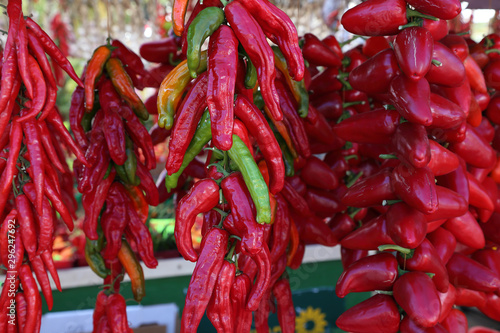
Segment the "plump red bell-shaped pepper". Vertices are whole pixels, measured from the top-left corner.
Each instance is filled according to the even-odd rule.
[[[430,96],[430,86],[425,78],[415,82],[403,75],[398,75],[391,81],[389,91],[391,101],[394,105],[401,116],[408,120],[408,121],[423,125],[428,126],[432,123],[432,115],[429,102]]]
[[[317,37],[310,33],[304,34],[304,40],[305,42],[302,48],[302,52],[305,59],[311,64],[316,66],[333,67],[340,67],[342,64],[340,57],[334,52],[322,41]]]
[[[456,155],[435,141],[433,140],[429,140],[431,156],[431,158],[427,166],[432,172],[436,176],[447,174],[457,169],[459,164],[459,161]]]
[[[431,327],[437,325],[441,309],[441,305],[438,293],[434,284],[429,276],[422,272],[408,272],[397,279],[393,287],[393,295],[397,303],[418,326],[425,327]]]
[[[462,8],[459,0],[411,0],[407,0],[407,3],[414,7],[417,10],[444,20],[454,19],[457,15],[461,13]]]
[[[395,333],[399,331],[400,317],[397,305],[391,296],[378,294],[352,307],[344,312],[336,321],[336,326],[345,331],[365,333]]]
[[[306,201],[310,209],[315,212],[315,214],[321,217],[329,217],[333,215],[346,209],[346,206],[341,204],[340,199],[335,193],[317,189],[309,188],[306,194]]]
[[[344,271],[337,282],[335,289],[336,295],[341,298],[352,292],[362,292],[378,290],[390,290],[398,275],[398,264],[396,259],[391,253],[380,253],[375,255],[362,258],[351,265]]]
[[[400,115],[395,110],[386,110],[382,108],[354,115],[344,120],[333,127],[335,134],[344,140],[352,142],[365,143],[386,144],[391,141],[391,135],[395,132],[400,120]]]
[[[449,34],[439,41],[446,46],[462,61],[466,59],[469,54],[469,48],[466,41],[465,41],[464,37],[463,37],[459,35],[455,35]]]
[[[431,83],[438,84],[449,87],[456,87],[462,84],[466,77],[464,65],[460,59],[447,47],[439,42],[435,42],[433,52],[432,58],[435,62],[427,74],[426,79]]]
[[[342,199],[344,205],[356,207],[367,207],[382,204],[382,201],[387,200],[392,200],[397,199],[391,183],[391,177],[392,173],[391,169],[386,168],[369,177],[362,179],[350,187]]]
[[[468,124],[466,134],[465,140],[459,143],[450,143],[449,149],[464,159],[470,165],[480,168],[487,168],[491,166],[495,163],[495,152],[486,140],[481,136],[477,132],[472,126]]]
[[[454,305],[456,297],[456,289],[453,285],[449,284],[449,288],[446,292],[442,293],[438,291],[438,294],[440,299],[441,307],[441,311],[440,315],[439,322],[442,322],[448,315],[452,309]]]
[[[426,29],[430,32],[436,42],[440,40],[448,34],[448,29],[449,31],[448,25],[446,20],[432,20],[427,18],[423,18],[422,21],[422,27]]]
[[[398,255],[398,261],[403,268],[408,270],[417,271],[436,274],[432,279],[432,280],[440,292],[447,292],[449,284],[448,278],[448,274],[445,267],[431,242],[426,239],[414,250],[414,252],[408,256],[400,253]]]
[[[430,127],[432,128],[449,129],[458,126],[466,119],[466,115],[463,109],[458,105],[450,100],[435,93],[431,93],[430,98],[430,107],[433,121]]]
[[[335,235],[330,229],[323,219],[315,216],[311,216],[306,219],[302,218],[294,219],[301,238],[304,241],[323,245],[326,246],[334,246],[338,244],[338,240]]]
[[[461,287],[479,291],[490,292],[498,291],[500,287],[500,278],[488,268],[472,259],[458,253],[454,253],[447,265],[450,281],[452,283],[457,287]]]
[[[348,268],[352,264],[364,257],[368,256],[368,250],[361,250],[351,249],[341,246],[341,259],[343,267],[344,270]]]
[[[466,213],[468,209],[467,203],[463,197],[456,192],[445,187],[437,185],[436,188],[436,192],[438,204],[438,209],[434,213],[426,215],[426,218],[428,222],[451,218],[455,217],[460,216]]]
[[[454,303],[458,306],[472,307],[476,307],[481,308],[486,302],[486,294],[483,292],[458,287],[457,289],[456,287],[457,295]]]
[[[483,232],[480,227],[478,223],[471,213],[468,212],[461,216],[452,218],[447,221],[443,226],[443,227],[451,232],[454,236],[456,240],[465,245],[475,249],[482,249],[485,245],[485,240]]]
[[[438,324],[434,326],[426,328],[423,328],[416,324],[409,316],[405,316],[401,322],[400,327],[400,332],[403,333],[450,333],[440,324]]]
[[[427,227],[427,222],[423,213],[409,206],[404,201],[390,206],[386,214],[387,224],[387,230],[388,234],[395,243],[401,247],[413,249],[419,246],[425,238]]]
[[[497,245],[492,247],[488,248],[477,251],[472,255],[472,259],[489,268],[493,272],[499,276],[500,276],[500,250]]]
[[[348,235],[342,239],[341,244],[344,247],[352,249],[367,250],[376,250],[379,246],[389,244],[394,244],[394,242],[387,233],[387,223],[385,215],[381,215],[366,223],[361,227]]]
[[[391,47],[390,46],[388,40],[383,36],[374,36],[367,39],[362,47],[362,53],[368,57],[372,57],[373,56],[379,52]]]
[[[349,82],[354,89],[370,94],[379,94],[386,93],[388,90],[391,82],[394,77],[401,73],[393,49],[388,49],[383,51],[382,51],[352,70],[349,76]],[[373,84],[373,82],[377,82],[377,84]]]
[[[500,61],[496,60],[497,61],[492,61],[484,70],[484,75],[486,82],[487,86],[496,90],[500,90]]]
[[[381,0],[368,0],[348,10],[342,17],[341,22],[346,30],[354,34],[368,36],[376,36],[393,35],[399,33],[399,26],[407,24],[406,9],[406,2],[401,0],[391,0],[387,1]]]
[[[446,318],[441,321],[442,326],[450,332],[463,333],[468,333],[468,323],[466,315],[461,311],[457,309],[452,309]]]
[[[409,122],[406,122],[398,125],[392,137],[392,146],[394,147],[396,156],[402,161],[416,168],[421,168],[427,166],[431,158],[430,146],[425,126]]]
[[[391,183],[393,187],[395,194],[409,205],[426,214],[434,213],[438,208],[438,198],[436,192],[436,187],[433,173],[427,167],[416,169],[405,165],[402,163],[392,171]]]
[[[410,27],[401,31],[397,36],[394,42],[394,51],[401,69],[406,76],[411,79],[417,81],[424,77],[430,69],[431,65],[434,43],[431,33],[427,29],[420,27]]]
[[[326,189],[327,190],[334,189],[338,186],[339,182],[336,176],[326,163],[314,156],[311,156],[307,161],[304,167],[301,172],[301,177],[304,182],[309,185],[318,188]]]
[[[446,265],[449,260],[453,254],[456,247],[456,239],[451,232],[443,228],[439,227],[434,231],[428,234],[427,238],[433,245],[435,249],[437,254],[441,260],[442,263]]]
[[[339,241],[356,229],[357,225],[353,218],[351,218],[348,214],[344,213],[340,213],[336,215],[328,221],[328,225]]]

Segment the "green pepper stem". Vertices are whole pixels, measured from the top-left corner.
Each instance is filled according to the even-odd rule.
[[[348,155],[344,157],[344,160],[347,161],[351,159],[355,159],[353,158],[357,159],[359,158],[358,155],[354,154],[350,154],[352,155]]]
[[[220,0],[224,7],[227,6],[228,2],[229,1],[224,0]]]
[[[346,185],[347,189],[348,188],[352,187],[359,178],[363,175],[363,171],[360,171],[358,174],[351,179],[350,179]]]
[[[426,18],[435,21],[439,21],[439,19],[433,16],[429,15],[423,14],[417,11],[410,8],[407,8],[407,16],[408,18],[415,17]]]
[[[345,78],[349,76],[349,73],[347,72],[340,72],[337,74],[337,78]]]
[[[347,40],[343,42],[339,43],[340,47],[342,47],[348,44],[349,44],[357,39],[362,38],[363,38],[363,36],[357,35],[356,35],[350,39]]]
[[[485,54],[496,53],[500,54],[500,50],[498,49],[488,49],[490,50],[486,50],[485,53]]]
[[[213,210],[219,213],[222,217],[226,217],[228,214],[229,213],[225,212],[222,210],[216,207],[214,207]]]
[[[345,67],[349,66],[351,62],[351,58],[346,56],[342,59],[341,63],[342,61],[342,66]]]
[[[349,82],[346,80],[340,77],[338,77],[338,80],[345,86],[347,90],[351,90],[353,89]]]
[[[355,209],[350,213],[348,214],[353,220],[354,218],[361,210],[361,208],[357,208]]]
[[[437,67],[441,67],[442,65],[443,64],[439,61],[435,59],[433,59],[432,62],[433,65]]]
[[[403,30],[410,27],[421,27],[422,25],[422,21],[420,20],[417,20],[410,22],[404,25],[399,26],[398,28],[399,30]]]
[[[381,251],[390,250],[394,250],[399,252],[403,254],[409,255],[413,252],[412,251],[411,249],[404,248],[398,245],[392,244],[385,244],[387,245],[382,245],[378,247],[378,250]]]
[[[379,158],[384,159],[398,159],[398,157],[396,155],[392,154],[381,154],[380,153]]]
[[[456,33],[457,36],[463,36],[470,35],[470,31],[463,31],[465,32]]]
[[[356,105],[364,105],[365,103],[365,101],[351,101],[353,102],[349,102],[343,103],[343,108],[345,108]]]
[[[391,295],[393,295],[393,291],[387,291],[379,290],[374,291],[378,294],[389,295],[393,296]]]

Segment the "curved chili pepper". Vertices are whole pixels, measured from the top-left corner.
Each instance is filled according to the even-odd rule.
[[[464,121],[466,117],[464,111],[458,105],[446,98],[436,94],[431,93],[430,98],[430,108],[432,116],[433,121],[429,128],[435,128],[446,129],[453,128],[460,125]]]
[[[400,319],[400,314],[398,310],[398,306],[392,297],[387,295],[378,294],[348,309],[338,317],[335,323],[337,327],[345,331],[360,332],[387,333],[395,333],[399,331]]]
[[[110,271],[106,268],[104,260],[101,255],[100,252],[102,249],[104,238],[100,236],[98,240],[91,240],[88,238],[86,238],[85,251],[85,258],[89,266],[94,273],[103,279],[110,274]]]
[[[304,44],[302,48],[303,55],[306,60],[310,63],[317,66],[332,67],[340,67],[342,64],[340,57],[316,36],[310,33],[304,34]]]
[[[110,106],[103,101],[101,103],[104,112],[104,116],[103,125],[106,129],[104,132],[104,136],[106,140],[111,159],[118,165],[122,165],[126,162],[127,158],[126,145],[125,132],[125,128],[122,119],[118,113],[114,109],[107,107]]]
[[[397,60],[394,52],[392,49],[388,49],[381,52],[376,55],[352,70],[349,75],[349,82],[354,89],[370,94],[375,94],[384,93],[388,91],[392,79],[401,73],[399,69]],[[378,82],[375,86],[372,82]]]
[[[243,273],[236,276],[233,283],[231,287],[230,295],[230,299],[232,304],[233,316],[233,326],[235,332],[245,332],[250,330],[252,322],[252,312],[247,310],[246,309],[246,302],[247,296],[251,289],[252,283],[249,277],[244,273]]]
[[[207,312],[207,316],[217,331],[224,332],[233,332],[234,323],[233,321],[234,315],[230,297],[231,289],[234,283],[236,270],[236,266],[228,261],[224,259],[211,297],[206,310]]]
[[[95,85],[97,81],[102,74],[105,67],[106,62],[110,59],[112,52],[112,48],[108,45],[102,45],[95,49],[92,56],[87,65],[85,73],[85,83],[84,87],[85,95],[85,109],[88,113],[93,109],[94,103]]]
[[[125,229],[126,236],[130,235],[133,240],[135,241],[139,255],[144,263],[148,268],[155,268],[158,264],[158,262],[154,256],[153,247],[153,241],[150,234],[148,227],[144,224],[142,222],[136,211],[133,208],[132,203],[128,202],[129,206],[127,210],[128,214],[128,223]]]
[[[28,67],[28,59],[29,55],[28,50],[28,39],[26,25],[24,19],[20,19],[18,25],[19,23],[19,27],[18,34],[16,40],[16,46],[18,66],[19,72],[25,86],[28,97],[33,98],[34,96],[33,79],[30,74],[30,70]]]
[[[427,166],[431,158],[431,152],[426,130],[422,125],[407,122],[398,125],[392,137],[392,146],[394,147],[396,155],[404,162],[411,165],[416,168],[419,168]]]
[[[269,199],[269,192],[262,175],[248,149],[238,136],[233,135],[233,144],[231,148],[228,152],[229,157],[235,162],[239,169],[247,187],[257,211],[256,220],[259,223],[270,223],[271,219],[271,211]]]
[[[233,109],[234,103],[234,92],[238,61],[238,41],[232,29],[223,24],[210,38],[208,53],[208,77],[207,100],[208,107],[211,119],[212,141],[215,147],[222,150],[229,150],[232,145],[232,132],[234,113]],[[203,11],[215,8],[223,15],[222,10],[216,7],[209,7]]]
[[[278,319],[282,332],[285,333],[295,332],[295,325],[296,321],[295,318],[296,316],[292,298],[292,293],[290,287],[289,281],[286,279],[280,279],[273,285],[272,292],[276,299],[277,303],[277,311]]]
[[[131,286],[134,298],[139,303],[145,295],[145,281],[143,271],[141,266],[135,255],[127,242],[122,240],[122,244],[117,256],[120,261],[125,269],[131,280]]]
[[[427,239],[432,243],[436,251],[437,255],[441,258],[441,262],[446,265],[448,261],[451,257],[456,247],[456,240],[452,233],[447,230],[443,228],[438,228],[431,233],[427,234]]]
[[[186,299],[181,321],[181,331],[186,332],[196,332],[203,315],[204,311],[208,304],[224,261],[229,235],[226,231],[218,228],[212,228],[203,239],[200,247],[201,251],[188,288]]]
[[[234,1],[226,6],[224,10],[228,21],[240,42],[249,56],[253,64],[257,68],[259,87],[260,85],[262,95],[267,107],[275,120],[280,121],[283,117],[279,107],[279,100],[274,83],[274,79],[276,75],[274,63],[274,55],[271,48],[267,42],[262,29],[257,22],[240,2]],[[245,21],[245,25],[240,23]]]
[[[208,82],[208,73],[202,73],[194,82],[192,87],[186,95],[178,109],[172,131],[170,135],[169,148],[169,152],[167,157],[166,168],[170,175],[178,171],[183,161],[183,157],[196,130],[196,127],[207,105],[206,98]]]
[[[43,214],[35,217],[38,223],[38,244],[37,255],[39,255],[43,252],[52,250],[52,244],[54,225],[54,221],[53,210],[47,198],[44,195],[43,200]],[[36,201],[36,193],[32,184],[28,184],[28,186],[23,186],[23,190],[26,195],[32,204],[35,205]]]
[[[46,101],[47,87],[44,80],[43,74],[39,66],[37,61],[30,55],[28,55],[28,59],[29,72],[33,80],[39,81],[36,86],[33,92],[33,98],[32,103],[30,109],[26,109],[27,112],[22,111],[21,117],[16,121],[23,122],[30,119],[35,118],[44,108]],[[52,110],[47,110],[46,113],[48,113]]]
[[[221,8],[214,6],[213,6],[202,9],[196,16],[189,26],[187,36],[187,63],[191,77],[196,78],[198,69],[200,64],[200,56],[201,48],[206,39],[214,33],[224,21],[224,12]]]
[[[340,199],[336,193],[335,193],[313,188],[309,188],[306,194],[306,201],[308,206],[310,210],[315,212],[315,214],[321,217],[329,217],[337,213],[346,209],[346,207],[340,203]]]
[[[21,79],[17,71],[16,53],[13,50],[5,59],[2,65],[1,78],[12,78],[8,80],[6,79],[2,80],[5,82],[0,89],[0,106],[1,110],[5,110],[1,114],[0,121],[0,129],[4,130],[8,123],[18,94],[21,83]]]
[[[71,64],[61,51],[44,30],[35,22],[28,16],[26,19],[26,25],[33,33],[38,39],[47,53],[48,53],[52,60],[56,62],[82,89],[84,85],[78,76],[75,72]]]
[[[158,123],[160,127],[168,129],[172,128],[174,121],[174,116],[181,98],[185,89],[191,78],[187,64],[187,60],[182,62],[167,75],[162,82],[158,92],[157,107],[159,116]],[[198,68],[199,72],[205,71],[207,67],[207,52],[201,52],[200,64]]]
[[[94,330],[96,330],[98,326],[101,319],[101,318],[106,317],[106,311],[108,299],[108,294],[103,290],[101,290],[97,295],[96,299],[96,303],[94,308],[93,317],[93,324]]]
[[[378,290],[390,290],[398,275],[398,264],[396,259],[392,254],[386,253],[380,253],[375,255],[362,258],[352,264],[342,273],[337,282],[335,290],[337,296],[343,298],[348,294],[352,292],[360,292]]]
[[[210,140],[212,136],[211,132],[210,119],[209,111],[205,111],[202,116],[199,123],[195,133],[184,155],[181,167],[180,166],[179,170],[171,175],[166,175],[165,180],[165,184],[168,192],[177,187],[179,178],[182,174],[184,170],[195,157],[200,153],[203,148]]]
[[[447,267],[450,279],[450,283],[457,287],[461,287],[474,290],[488,292],[496,292],[500,286],[500,278],[489,269],[483,265],[470,258],[458,253],[454,253],[448,262],[446,267]]]
[[[27,317],[27,303],[23,292],[18,292],[15,297],[16,311],[16,315],[17,323],[22,331],[24,331],[24,329]]]
[[[46,251],[42,252],[41,257],[46,267],[51,275],[53,280],[56,287],[59,291],[63,291],[62,290],[59,277],[52,258],[52,252],[50,251]]]
[[[198,258],[198,255],[192,246],[191,233],[192,226],[194,225],[196,216],[200,213],[208,211],[217,205],[219,201],[219,187],[216,182],[211,179],[205,179],[196,183],[184,197],[180,201],[177,207],[176,212],[175,237],[178,249],[185,259],[196,262]]]
[[[101,253],[104,259],[111,260],[117,256],[122,244],[121,239],[122,235],[127,224],[127,208],[125,204],[125,197],[123,185],[117,182],[115,182],[110,186],[106,200],[106,210],[102,213],[100,221],[106,241],[106,245]]]
[[[27,313],[28,313],[25,324],[25,332],[38,332],[37,325],[37,321],[38,313],[41,312],[41,308],[42,304],[41,299],[36,282],[28,265],[25,264],[20,267],[19,271],[19,275],[23,289],[27,304]]]

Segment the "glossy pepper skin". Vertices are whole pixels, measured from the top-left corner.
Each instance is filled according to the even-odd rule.
[[[129,332],[129,328],[128,323],[126,309],[126,303],[124,297],[118,293],[114,293],[109,296],[107,300],[106,313],[106,317],[108,318],[109,324],[113,331],[120,332]]]
[[[224,332],[232,332],[234,327],[233,316],[234,316],[231,301],[230,294],[232,286],[234,283],[236,268],[234,264],[224,260],[216,283],[211,297],[207,307],[207,316],[217,331]]]
[[[390,99],[402,117],[411,122],[427,126],[432,123],[432,115],[429,104],[430,92],[430,87],[428,82],[424,79],[415,82],[403,75],[396,76],[391,82],[389,89]]]
[[[380,52],[357,67],[352,70],[349,75],[349,82],[354,89],[370,94],[379,94],[387,92],[393,78],[401,73],[394,51],[391,48]],[[375,86],[372,82],[378,82]]]
[[[211,118],[212,140],[214,146],[219,149],[224,150],[229,150],[232,145],[232,132],[234,113],[234,100],[235,84],[238,62],[238,41],[232,29],[227,26],[221,25],[210,38],[208,53],[208,77],[207,102]]]
[[[421,168],[427,166],[431,158],[430,146],[425,127],[423,125],[415,124],[410,122],[406,122],[398,125],[392,137],[392,146],[394,147],[396,155],[402,161],[416,168]]]
[[[229,236],[227,232],[218,228],[212,228],[202,240],[200,255],[193,273],[188,289],[184,308],[181,321],[181,332],[196,332],[205,310],[208,304],[214,288],[225,257]]]
[[[278,193],[284,187],[284,176],[285,172],[283,160],[278,143],[272,131],[263,114],[245,97],[241,95],[238,95],[235,104],[235,114],[246,126],[249,131],[256,140],[259,147],[263,155],[270,172],[270,179],[269,190],[274,194]]]
[[[392,254],[386,253],[380,253],[375,255],[362,258],[351,265],[346,269],[344,271],[337,282],[335,289],[336,295],[342,298],[352,292],[360,292],[378,290],[390,290],[398,275],[398,266],[396,258]]]
[[[397,304],[391,296],[378,294],[352,307],[339,316],[336,322],[337,327],[345,331],[365,333],[394,333],[398,332],[400,323],[400,315]]]
[[[435,230],[427,235],[427,239],[432,243],[435,249],[437,254],[440,258],[442,263],[446,265],[448,261],[451,257],[453,253],[457,243],[455,238],[452,233],[447,230],[440,227]]]
[[[461,287],[478,291],[491,292],[499,291],[500,285],[500,278],[488,268],[472,259],[455,252],[448,262],[447,267],[451,283],[457,287]]]
[[[245,273],[241,273],[235,277],[233,285],[231,286],[230,297],[233,309],[233,317],[234,323],[233,325],[235,332],[246,332],[250,330],[252,322],[252,311],[246,310],[246,300],[249,293],[251,289],[252,283],[249,277]]]
[[[315,156],[311,156],[307,161],[301,173],[301,179],[308,185],[323,189],[329,190],[337,188],[339,184],[339,182],[335,175],[330,169],[327,164]]]
[[[429,140],[430,149],[431,157],[429,162],[427,166],[432,172],[436,176],[441,176],[449,173],[455,171],[459,166],[459,161],[457,156],[453,153],[440,144],[433,140]]]
[[[25,323],[25,332],[38,332],[39,330],[40,324],[37,318],[41,310],[42,303],[41,299],[36,282],[28,265],[26,263],[20,267],[19,271],[19,275],[23,289],[27,304],[27,311],[28,315]]]
[[[435,41],[434,44],[432,59],[437,61],[442,64],[440,66],[432,65],[425,78],[431,83],[443,85],[449,87],[458,87],[463,83],[466,77],[464,66],[462,62],[450,49],[439,42]]]
[[[384,168],[375,174],[359,181],[349,188],[341,200],[344,205],[355,207],[367,207],[382,204],[383,200],[392,200],[397,199],[397,197],[392,186],[391,180],[392,170],[388,168]]]
[[[183,157],[196,130],[197,125],[207,106],[206,98],[208,83],[208,73],[201,73],[197,78],[183,100],[178,109],[170,137],[169,146],[169,152],[167,158],[166,169],[170,176],[179,170],[183,161]]]
[[[361,227],[357,229],[342,239],[341,242],[342,247],[358,250],[372,250],[377,249],[379,245],[393,244],[394,242],[387,233],[387,223],[385,215],[381,215],[366,223]]]
[[[188,193],[182,198],[177,207],[176,212],[175,236],[178,249],[185,259],[196,262],[198,258],[198,255],[192,246],[191,233],[191,229],[193,226],[197,215],[210,210],[218,204],[219,200],[219,187],[216,182],[211,179],[204,179],[194,184]]]
[[[431,67],[432,56],[434,43],[431,33],[426,29],[421,27],[410,27],[401,31],[397,36],[394,42],[394,51],[399,64],[404,74],[412,80],[417,81],[424,77],[430,69]]]
[[[231,148],[228,152],[230,159],[235,162],[239,169],[250,194],[256,209],[256,221],[259,223],[271,223],[271,211],[269,195],[269,191],[267,186],[260,171],[247,147],[237,135],[233,135],[233,144]]]
[[[437,291],[430,277],[426,274],[422,272],[408,272],[399,277],[396,281],[393,287],[394,297],[398,305],[402,307],[411,319],[421,327],[431,327],[437,324],[441,309],[441,305]]]
[[[85,77],[85,109],[88,113],[93,109],[94,101],[94,94],[95,86],[97,79],[101,76],[107,61],[111,56],[111,48],[107,45],[102,45],[97,48],[94,52],[92,56],[87,65]]]
[[[451,143],[448,149],[455,153],[462,158],[470,165],[480,168],[487,168],[492,166],[495,162],[495,153],[490,145],[471,125],[467,124],[466,136],[464,141],[457,143]]]
[[[354,34],[368,36],[396,35],[399,31],[399,26],[407,24],[406,9],[406,2],[401,0],[392,0],[388,1],[374,0],[369,0],[350,9],[342,16],[341,22],[346,30]]]
[[[206,39],[214,33],[224,21],[224,14],[223,10],[217,7],[207,7],[198,13],[198,14],[191,23],[188,29],[187,38],[188,47],[187,48],[187,63],[191,77],[196,79],[198,70],[200,63],[200,58],[201,48]]]
[[[310,33],[304,34],[304,44],[302,50],[305,59],[310,63],[316,66],[333,67],[340,67],[342,64],[340,57],[334,52],[316,36]]]
[[[124,193],[120,192],[121,183],[114,183],[110,187],[106,201],[106,209],[101,217],[101,223],[107,243],[102,252],[103,258],[110,260],[117,256],[122,244],[121,239],[124,230],[127,224],[125,200]]]
[[[274,79],[276,75],[274,63],[274,55],[272,50],[266,40],[264,33],[258,23],[241,3],[237,1],[233,1],[226,6],[224,10],[228,21],[240,42],[250,58],[257,71],[259,85],[261,89],[262,95],[267,107],[275,120],[278,121],[284,119],[279,107],[279,101],[274,84]]]
[[[131,280],[131,286],[134,298],[137,302],[140,302],[146,294],[145,289],[145,282],[143,270],[141,265],[136,256],[132,250],[130,246],[126,241],[122,241],[122,244],[117,256],[120,261],[125,269]]]
[[[390,206],[386,214],[387,224],[387,233],[396,244],[405,248],[413,249],[419,246],[425,238],[427,231],[427,222],[423,213],[422,213],[403,202],[399,202]]]
[[[456,240],[463,244],[472,248],[478,249],[482,249],[485,245],[485,238],[482,230],[477,221],[470,212],[468,212],[461,216],[452,218],[443,224],[443,227],[451,232],[454,236]]]
[[[253,0],[249,1],[240,1],[255,19],[261,27],[266,36],[274,43],[278,45],[286,60],[290,74],[295,81],[301,81],[304,76],[304,63],[301,50],[298,46],[298,38],[296,28],[287,15],[280,9],[270,2],[262,0]]]
[[[273,287],[272,292],[276,299],[277,303],[277,308],[278,320],[280,324],[281,330],[284,333],[291,333],[295,332],[295,309],[293,304],[292,295],[289,282],[287,279],[280,279],[275,283]]]
[[[408,0],[407,2],[417,10],[444,20],[448,20],[453,18],[460,14],[461,10],[461,6],[459,0],[440,0],[436,1],[428,0]]]

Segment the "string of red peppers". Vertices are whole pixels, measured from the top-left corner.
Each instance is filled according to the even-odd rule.
[[[85,215],[82,227],[87,238],[85,253],[91,270],[104,279],[104,289],[98,294],[94,315],[94,332],[129,332],[126,311],[125,299],[120,294],[120,284],[125,272],[129,275],[134,299],[139,303],[145,295],[145,282],[140,260],[149,268],[155,268],[158,263],[154,256],[152,238],[145,224],[148,216],[149,205],[156,206],[159,202],[159,195],[153,179],[149,172],[156,167],[156,160],[150,135],[141,121],[148,119],[149,113],[136,92],[134,82],[141,84],[147,83],[148,76],[139,57],[116,39],[110,44],[97,47],[84,72],[84,87],[78,87],[73,94],[70,112],[70,125],[79,145],[84,149],[88,165],[76,162],[74,167]]]
[[[56,81],[47,56],[70,75],[79,85],[83,85],[65,56],[38,24],[28,17],[23,16],[21,0],[10,0],[6,8],[9,24],[7,39],[1,60],[0,115],[0,204],[0,254],[3,268],[7,271],[0,298],[0,305],[4,310],[0,314],[0,332],[39,332],[42,312],[42,299],[38,291],[38,283],[50,311],[53,304],[52,292],[47,269],[60,292],[61,286],[52,258],[52,250],[54,230],[63,222],[71,232],[77,206],[73,193],[73,180],[72,173],[66,161],[68,152],[74,153],[81,164],[88,164],[84,154],[65,127],[60,113],[55,104],[57,95]]]
[[[282,15],[279,25],[270,16],[266,2],[232,2],[225,7],[217,1],[196,5],[190,19],[184,25],[183,1],[175,1],[173,19],[181,40],[172,37],[162,41],[164,62],[178,56],[179,43],[188,58],[169,73],[160,88],[158,98],[159,126],[151,130],[157,144],[170,137],[166,170],[158,183],[161,201],[176,192],[178,197],[176,237],[180,253],[188,260],[207,265],[207,271],[194,271],[183,314],[182,331],[195,331],[205,309],[214,326],[223,331],[240,324],[237,331],[249,331],[256,290],[271,269],[271,279],[284,273],[277,257],[262,271],[263,258],[256,255],[274,247],[267,234],[280,238],[280,244],[288,253],[288,266],[299,267],[306,242],[334,246],[340,243],[345,271],[337,283],[336,293],[340,298],[351,292],[380,291],[377,295],[346,312],[336,323],[341,329],[354,332],[411,332],[427,327],[456,333],[467,328],[464,314],[452,308],[453,304],[477,307],[497,321],[499,266],[496,208],[498,173],[496,158],[497,125],[499,61],[495,62],[499,38],[493,34],[478,44],[457,35],[448,35],[446,21],[460,13],[460,3],[452,0],[441,1],[437,10],[424,1],[368,1],[347,12],[342,20],[346,30],[371,37],[361,46],[344,53],[333,35],[321,40],[311,34],[305,34],[301,50],[308,64],[302,83],[294,80],[293,60],[286,48],[286,37],[273,35],[286,25]],[[259,164],[262,177],[271,179],[269,201],[277,200],[272,226],[258,225],[259,201],[250,195],[256,184],[243,176],[250,172],[231,151],[242,146],[235,135],[231,146],[228,122],[233,122],[233,131]],[[234,316],[242,311],[227,306],[214,315],[213,308],[228,283],[249,295],[229,294],[234,305],[246,297],[246,317]],[[271,288],[266,289],[255,313],[256,331],[268,332],[267,317],[272,306]],[[190,233],[196,215],[204,211],[203,243],[199,253],[192,247]],[[272,49],[273,57],[258,40],[247,45],[246,35],[264,36],[280,46]],[[269,86],[269,63],[274,57],[274,88]],[[211,36],[207,55],[198,49],[206,37]],[[292,329],[292,325],[289,317],[279,319],[283,330]],[[287,176],[283,185],[275,185],[279,169]],[[288,224],[281,233],[278,216],[287,216]],[[210,145],[205,169],[198,158],[205,158],[203,147]],[[228,51],[219,67],[218,47]],[[273,157],[284,162],[284,168],[274,168]],[[237,268],[229,268],[235,254],[239,253]],[[368,250],[385,251],[368,257]],[[201,306],[196,297],[200,294],[204,295]],[[259,73],[259,92],[254,72]],[[219,77],[233,73],[221,83]],[[275,110],[276,100],[283,117]],[[323,160],[312,155],[326,154]],[[227,233],[237,236],[232,242]],[[275,91],[279,99],[271,99]],[[223,13],[230,27],[225,26]]]

